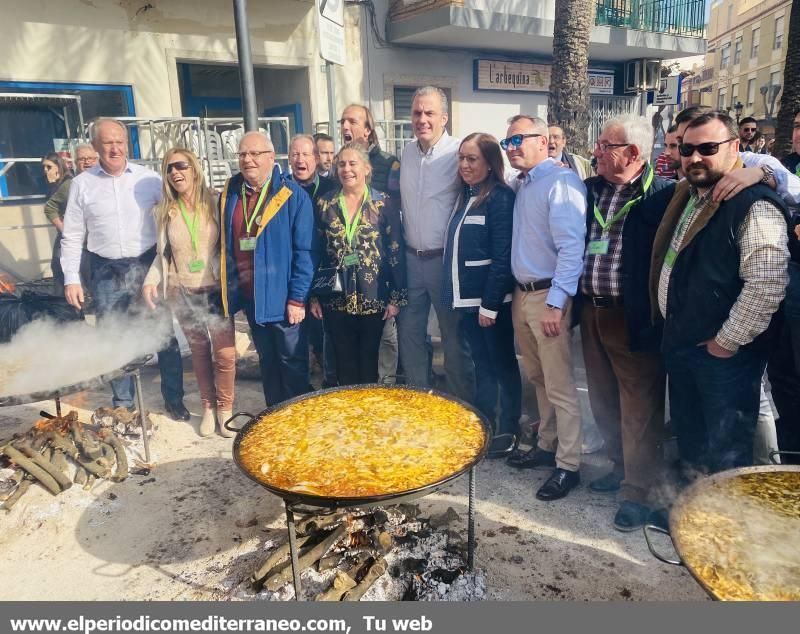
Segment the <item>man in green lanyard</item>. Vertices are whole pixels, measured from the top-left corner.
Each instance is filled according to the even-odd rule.
[[[587,246],[583,273],[579,287],[581,335],[591,408],[613,465],[612,471],[588,485],[595,492],[619,492],[620,505],[613,524],[621,531],[632,531],[642,526],[650,512],[648,494],[660,471],[659,445],[664,431],[665,374],[659,348],[658,333],[651,324],[648,279],[650,255],[656,229],[674,189],[674,180],[656,176],[649,162],[653,139],[652,127],[645,117],[630,116],[607,121],[594,148],[598,176],[587,179]]]

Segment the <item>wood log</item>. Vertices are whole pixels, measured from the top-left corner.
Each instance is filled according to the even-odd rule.
[[[346,527],[342,525],[333,530],[329,535],[318,544],[310,548],[303,554],[299,558],[299,565],[300,571],[312,565],[318,560],[337,542],[345,535]],[[292,573],[291,560],[284,565],[280,566],[273,574],[268,575],[264,582],[264,586],[269,590],[273,592],[292,580]]]
[[[69,489],[72,485],[72,481],[68,478],[66,474],[58,469],[50,462],[28,445],[20,445],[19,450],[29,458],[34,463],[49,474],[57,483],[61,490]]]
[[[369,531],[368,535],[373,545],[384,553],[387,553],[393,547],[393,542],[391,534],[384,530],[378,527],[376,527]]]
[[[33,484],[33,480],[29,477],[24,477],[20,482],[13,494],[6,499],[2,506],[4,510],[10,511],[16,503],[29,488]]]
[[[82,486],[86,484],[88,473],[85,468],[81,465],[77,463],[74,479],[73,478],[74,483]]]
[[[345,593],[342,598],[342,601],[359,601],[376,580],[386,572],[387,567],[385,559],[380,558],[371,566],[361,581],[353,588]]]
[[[332,513],[332,514],[320,516],[313,516],[296,523],[296,530],[299,535],[310,535],[318,532],[340,522],[344,518],[344,513]]]
[[[55,468],[64,473],[68,473],[69,465],[67,461],[66,456],[62,450],[53,447],[52,453],[51,462]]]
[[[76,419],[70,422],[70,429],[76,445],[80,450],[83,455],[94,461],[102,457],[102,451],[98,442],[93,439],[90,430],[83,430],[81,424]]]
[[[19,467],[24,470],[38,481],[50,492],[55,496],[62,491],[57,482],[49,473],[12,446],[7,445],[0,450]]]
[[[82,457],[76,446],[69,437],[58,434],[54,432],[49,432],[48,438],[54,447],[61,449],[78,464],[97,477],[106,478],[110,475],[110,471],[101,467],[92,461]]]
[[[94,474],[89,473],[87,476],[87,480],[83,487],[83,490],[90,491],[95,482],[97,478]]]
[[[99,444],[102,456],[96,462],[103,467],[110,471],[111,471],[116,461],[115,452],[112,446],[106,442],[99,441]]]
[[[123,481],[128,477],[129,471],[127,456],[125,449],[121,442],[113,432],[110,430],[100,434],[104,441],[112,446],[115,454],[117,467],[116,471],[112,477],[112,481],[119,482]]]
[[[326,591],[318,595],[315,599],[317,601],[340,601],[345,592],[352,589],[356,586],[356,582],[347,574],[341,571],[338,571],[335,576],[331,587]]]
[[[250,579],[252,583],[259,584],[267,576],[269,572],[289,556],[290,550],[288,542],[279,546],[274,552],[270,554],[266,561],[252,574]],[[306,538],[298,541],[298,549],[304,546],[310,538]]]

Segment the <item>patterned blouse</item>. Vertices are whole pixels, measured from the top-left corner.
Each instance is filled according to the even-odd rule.
[[[339,266],[343,272],[344,292],[324,298],[323,303],[328,308],[356,315],[382,313],[388,304],[402,306],[407,303],[407,292],[404,242],[400,216],[394,205],[387,205],[385,195],[371,188],[362,205],[360,219],[351,245],[347,244],[345,220],[339,206],[339,195],[342,189],[338,188],[320,199],[316,227],[318,243],[319,268],[327,268]],[[345,256],[352,253],[358,254],[358,265],[344,265]]]

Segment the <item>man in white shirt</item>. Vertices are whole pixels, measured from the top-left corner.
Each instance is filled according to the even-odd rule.
[[[81,251],[86,238],[91,262],[91,289],[98,320],[104,319],[113,314],[134,314],[139,306],[143,279],[155,255],[156,229],[152,209],[161,199],[161,179],[155,172],[127,161],[128,140],[126,126],[115,119],[100,118],[92,127],[92,143],[98,154],[99,163],[75,177],[72,184],[64,220],[61,261],[65,280],[65,297],[69,304],[80,310],[83,306],[85,298],[80,276]],[[183,404],[183,374],[181,357],[176,338],[172,336],[166,348],[158,353],[162,392],[168,414],[178,420],[189,420],[190,415]],[[113,406],[133,408],[134,403],[133,381],[129,376],[112,381]],[[169,315],[165,312],[161,318],[168,319]]]
[[[428,320],[431,304],[436,312],[441,333],[448,390],[459,398],[469,401],[473,398],[472,365],[464,341],[459,335],[457,313],[441,302],[444,246],[447,225],[458,195],[457,156],[460,140],[449,136],[445,128],[448,119],[446,94],[438,88],[427,86],[417,90],[413,98],[411,117],[416,140],[405,147],[401,158],[400,186],[404,233],[407,251],[408,303],[400,312],[398,318],[399,349],[408,384],[429,387],[427,333]]]

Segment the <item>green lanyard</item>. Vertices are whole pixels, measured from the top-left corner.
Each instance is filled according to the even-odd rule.
[[[178,202],[182,216],[190,235],[191,241],[191,245],[194,258],[197,258],[198,254],[198,223],[197,223],[199,214],[196,211],[190,221],[188,213],[182,200],[179,199]]]
[[[596,204],[594,206],[594,216],[601,228],[603,235],[607,233],[612,225],[627,214],[633,206],[637,204],[648,191],[653,181],[653,170],[648,167],[649,170],[644,183],[642,194],[626,203],[616,214],[606,222]]]
[[[315,198],[319,187],[320,181],[319,175],[317,174],[315,175],[314,184],[314,188],[311,196],[312,200]]]
[[[250,235],[252,226],[265,199],[271,182],[271,176],[263,186],[255,207],[249,220],[247,216],[247,204],[245,184],[243,182],[241,190],[242,209],[246,228],[246,235]]]
[[[358,211],[352,221],[350,220],[345,201],[343,192],[340,192],[338,199],[338,203],[343,215],[345,226],[345,234],[347,239],[347,243],[352,249],[352,242],[355,236],[361,216],[361,210],[363,206],[367,201],[369,196],[369,189],[365,185],[363,198],[358,210]]]
[[[698,200],[694,195],[687,203],[685,210],[681,216],[675,231],[674,237],[680,236],[684,226],[688,220],[690,216],[696,207]]]
[[[799,177],[800,177],[800,162],[798,162],[798,163],[795,170],[795,175]]]

